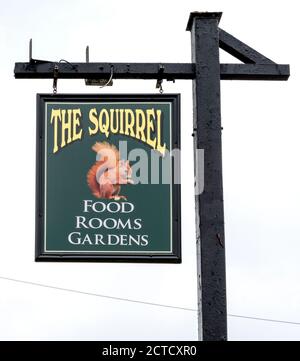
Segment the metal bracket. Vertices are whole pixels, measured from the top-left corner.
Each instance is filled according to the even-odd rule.
[[[32,57],[33,51],[33,44],[32,37],[29,41],[29,63],[26,65],[25,69],[29,71],[35,70],[36,66],[37,65],[49,63],[53,63],[52,62],[45,60],[35,59]]]
[[[98,86],[100,87],[111,86],[113,85],[113,81],[112,78],[110,79],[85,79],[85,85],[90,86]],[[89,63],[89,46],[87,46],[86,49],[86,63]]]

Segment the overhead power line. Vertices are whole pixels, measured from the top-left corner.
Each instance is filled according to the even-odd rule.
[[[147,305],[152,306],[188,311],[197,312],[197,310],[192,308],[176,306],[150,302],[113,296],[95,293],[77,290],[66,288],[49,285],[35,282],[22,280],[8,277],[0,276],[0,280],[4,280],[34,286],[40,287],[62,291],[91,296],[109,299],[134,303]],[[229,317],[239,318],[260,321],[288,324],[296,325],[300,325],[300,322],[296,322],[280,320],[265,318],[249,316],[240,315],[232,314],[228,314]]]
[[[96,293],[88,292],[77,290],[72,289],[53,286],[34,282],[21,280],[17,279],[0,276],[0,279],[15,282],[21,283],[29,285],[47,288],[57,290],[63,291],[92,296],[115,300],[119,301],[123,301],[136,303],[154,306],[169,308],[182,310],[189,311],[198,311],[195,309],[184,307],[169,305],[150,302],[131,299],[100,294]]]
[[[258,317],[246,316],[240,315],[228,314],[228,316],[237,318],[248,319],[260,321],[272,322],[279,323],[289,324],[296,325],[300,325],[300,322],[285,321],[281,320],[271,319]]]

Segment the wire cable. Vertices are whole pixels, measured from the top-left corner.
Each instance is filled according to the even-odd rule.
[[[197,309],[192,309],[192,308],[176,306],[150,302],[131,299],[120,297],[111,296],[107,295],[89,292],[60,287],[29,281],[22,280],[8,277],[0,276],[0,280],[4,280],[34,286],[40,287],[62,291],[75,293],[85,295],[103,298],[110,299],[118,301],[122,301],[141,304],[152,306],[161,307],[180,310],[197,312]],[[296,322],[280,320],[264,318],[248,316],[232,314],[228,314],[229,317],[247,319],[259,321],[272,322],[279,323],[296,325],[300,325],[300,322]]]
[[[69,292],[86,295],[104,298],[111,299],[119,301],[123,301],[136,303],[154,306],[183,310],[188,311],[198,311],[195,309],[191,309],[191,308],[169,305],[149,302],[125,298],[106,295],[89,292],[59,287],[44,284],[28,281],[27,281],[11,278],[0,276],[0,279],[15,282],[21,283],[29,285],[47,288],[52,289]]]
[[[254,320],[261,321],[271,322],[280,323],[296,325],[300,325],[300,321],[299,323],[297,322],[288,321],[272,319],[256,317],[249,316],[237,315],[232,314],[228,314],[228,316],[238,318]]]

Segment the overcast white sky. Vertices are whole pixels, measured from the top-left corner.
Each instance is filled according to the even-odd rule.
[[[141,62],[191,62],[190,35],[185,29],[190,11],[224,11],[220,26],[278,63],[291,63],[292,76],[288,82],[222,82],[223,158],[226,234],[228,313],[242,315],[300,322],[299,209],[300,194],[299,149],[299,73],[298,4],[295,0],[278,1],[254,0],[247,2],[229,0],[183,1],[156,1],[48,0],[6,1],[0,0],[1,93],[1,197],[0,277],[8,277],[95,293],[191,308],[196,308],[196,267],[194,221],[192,129],[192,86],[190,80],[163,84],[165,92],[182,93],[182,170],[183,174],[182,195],[182,235],[183,261],[182,265],[136,264],[64,264],[34,262],[35,156],[35,94],[51,92],[52,80],[15,80],[13,76],[14,62],[28,60],[28,40],[33,37],[33,58],[51,60],[85,61],[85,46],[90,44],[90,61]],[[50,339],[125,340],[197,340],[197,320],[195,312],[176,310],[109,300],[20,284],[0,279],[0,339],[46,340]],[[228,317],[229,340],[300,340],[300,326],[234,318]],[[157,92],[154,81],[115,81],[113,87],[101,90],[85,86],[82,80],[63,80],[58,82],[58,91],[80,93],[132,92],[145,93]],[[234,59],[222,52],[221,57],[222,62],[234,62]]]

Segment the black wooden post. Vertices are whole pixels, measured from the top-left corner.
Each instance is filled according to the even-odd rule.
[[[194,120],[194,149],[204,149],[204,189],[201,195],[195,195],[196,211],[197,257],[198,305],[198,327],[200,340],[227,340],[226,290],[225,265],[223,196],[222,173],[221,123],[220,104],[220,73],[218,24],[222,13],[203,13],[195,12],[190,14],[187,29],[191,31],[192,43],[192,61],[195,65],[195,78],[193,82]],[[197,168],[201,166],[195,157],[195,175],[202,171]]]

